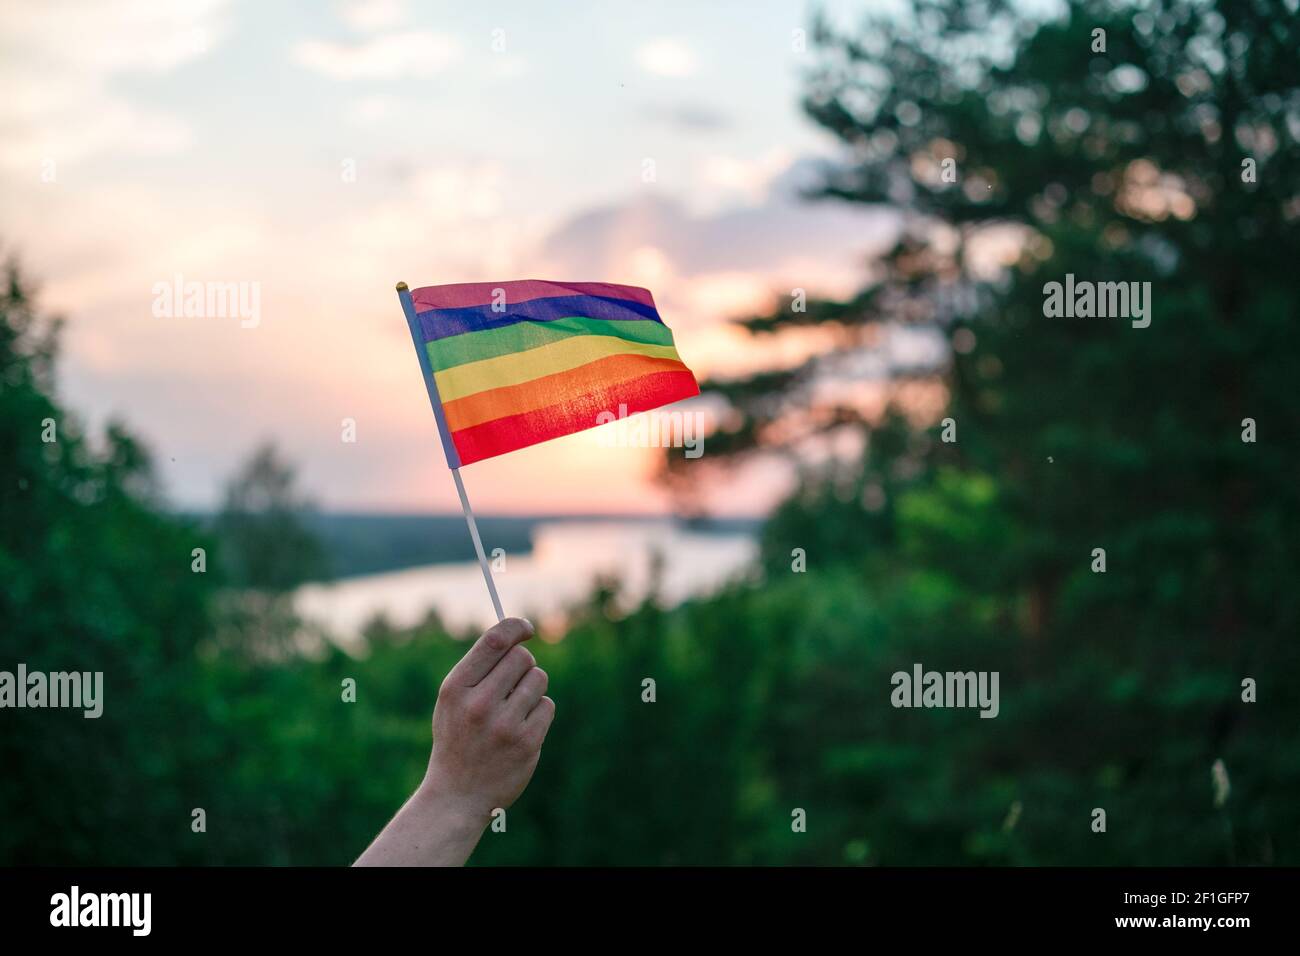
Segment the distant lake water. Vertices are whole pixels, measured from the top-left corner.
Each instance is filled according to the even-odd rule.
[[[620,597],[628,606],[641,602],[650,591],[656,561],[660,562],[656,592],[660,602],[668,607],[694,596],[706,595],[748,572],[757,557],[757,543],[753,534],[733,531],[691,531],[666,518],[662,521],[564,520],[540,523],[533,529],[531,553],[505,555],[505,569],[493,573],[507,615],[528,617],[536,623],[551,626],[561,625],[566,610],[584,601],[600,578],[617,578]],[[456,562],[430,565],[348,578],[333,583],[304,585],[295,594],[295,607],[300,616],[321,625],[344,645],[354,642],[372,619],[381,614],[395,627],[418,625],[433,608],[451,630],[486,628],[496,620],[477,562]]]

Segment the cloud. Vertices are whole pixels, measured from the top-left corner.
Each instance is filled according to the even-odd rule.
[[[691,76],[696,70],[696,58],[690,47],[683,41],[677,38],[664,37],[651,40],[642,45],[636,52],[636,61],[641,68],[652,74],[666,77],[677,78]]]
[[[96,155],[116,152],[136,156],[166,155],[181,152],[191,144],[193,138],[189,125],[179,118],[155,111],[142,110],[118,98],[105,96],[95,98],[100,105],[94,110],[68,105],[49,111],[39,120],[18,124],[18,132],[7,141],[1,162],[12,168],[28,171],[34,180],[38,167],[43,175],[53,174],[54,181],[62,177],[60,167]]]
[[[388,95],[370,95],[350,99],[344,104],[343,115],[348,122],[358,126],[369,126],[382,124],[398,117],[411,105],[403,100]]]
[[[293,47],[292,56],[295,62],[309,69],[343,80],[366,79],[389,79],[432,75],[445,69],[461,59],[461,46],[455,38],[427,31],[382,34],[360,42],[348,43],[314,39],[302,40]]]
[[[742,374],[772,362],[795,364],[825,344],[812,340],[788,343],[789,354],[774,355],[778,346],[768,339],[757,343],[742,334],[727,320],[765,312],[795,288],[804,288],[809,295],[849,296],[865,282],[864,265],[871,252],[884,249],[893,233],[893,220],[888,213],[836,204],[808,203],[782,190],[773,190],[757,205],[703,213],[692,212],[678,202],[649,196],[575,216],[548,235],[541,244],[536,272],[558,278],[590,279],[644,285],[653,291],[658,306],[678,336],[679,348],[702,376]]]
[[[104,0],[94,3],[76,3],[65,0],[51,0],[38,4],[11,4],[0,8],[0,29],[6,61],[13,57],[42,66],[67,68],[91,77],[120,72],[165,72],[206,53],[224,31],[224,13],[229,0],[180,0],[163,4],[140,3],[135,0]]]
[[[686,102],[682,103],[646,106],[642,112],[650,120],[688,132],[714,132],[723,130],[731,126],[731,119],[722,112],[707,106]]]
[[[495,80],[513,81],[525,75],[529,70],[528,61],[521,57],[503,54],[494,54],[488,66],[490,74]]]
[[[360,32],[374,32],[395,27],[407,19],[407,4],[402,0],[351,0],[342,5],[340,16],[349,27]]]
[[[754,159],[742,159],[723,154],[713,154],[704,158],[699,169],[699,177],[714,206],[738,199],[749,204],[759,203],[769,195],[774,181],[791,167],[793,159],[789,151],[781,147],[777,147]]]
[[[842,287],[844,278],[860,283],[863,248],[879,244],[890,219],[886,213],[852,208],[845,204],[806,203],[784,195],[772,195],[760,205],[696,215],[677,202],[650,196],[576,215],[546,237],[541,255],[555,274],[589,273],[612,281],[635,262],[652,263],[662,271],[663,261],[644,252],[652,248],[668,258],[673,273],[687,279],[718,273],[744,273],[784,284],[787,270],[805,286],[830,285]]]
[[[145,155],[180,151],[191,142],[188,124],[179,116],[142,109],[110,90],[111,82],[121,74],[164,74],[206,55],[225,34],[227,0],[185,0],[164,4],[144,4],[127,0],[108,0],[93,4],[51,3],[0,6],[0,85],[7,93],[0,100],[0,125],[5,131],[5,147],[0,159],[9,168],[34,169],[46,160],[64,164],[102,153]]]
[[[500,212],[503,204],[502,185],[505,178],[505,170],[498,162],[483,162],[470,165],[444,164],[420,169],[410,177],[408,187],[413,206],[420,209],[435,222],[451,224],[472,220],[488,219]]]

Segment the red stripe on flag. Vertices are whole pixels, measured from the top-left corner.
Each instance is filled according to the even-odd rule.
[[[605,411],[618,416],[622,404],[628,415],[652,409],[699,394],[698,384],[690,371],[671,371],[653,373],[610,387],[598,389],[577,398],[534,411],[503,417],[452,432],[452,437],[463,464],[467,464],[598,426],[597,416]]]
[[[543,280],[514,280],[502,282],[463,283],[423,287],[412,290],[411,294],[417,313],[432,309],[457,308],[492,305],[498,288],[503,291],[506,307],[535,299],[580,295],[601,296],[633,301],[654,308],[654,301],[651,292],[645,288],[610,283],[588,282],[555,282]]]

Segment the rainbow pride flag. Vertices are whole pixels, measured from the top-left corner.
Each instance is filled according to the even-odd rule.
[[[695,377],[678,356],[672,334],[659,316],[650,291],[622,284],[521,281],[453,284],[400,290],[450,467],[455,468],[599,425],[600,414],[639,413],[700,393]]]

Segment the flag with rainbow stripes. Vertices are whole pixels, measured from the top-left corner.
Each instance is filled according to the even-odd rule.
[[[672,334],[660,317],[650,292],[644,288],[604,283],[524,280],[492,283],[468,283],[399,289],[451,469],[596,426],[600,413],[639,413],[700,393],[695,377],[678,356]]]

